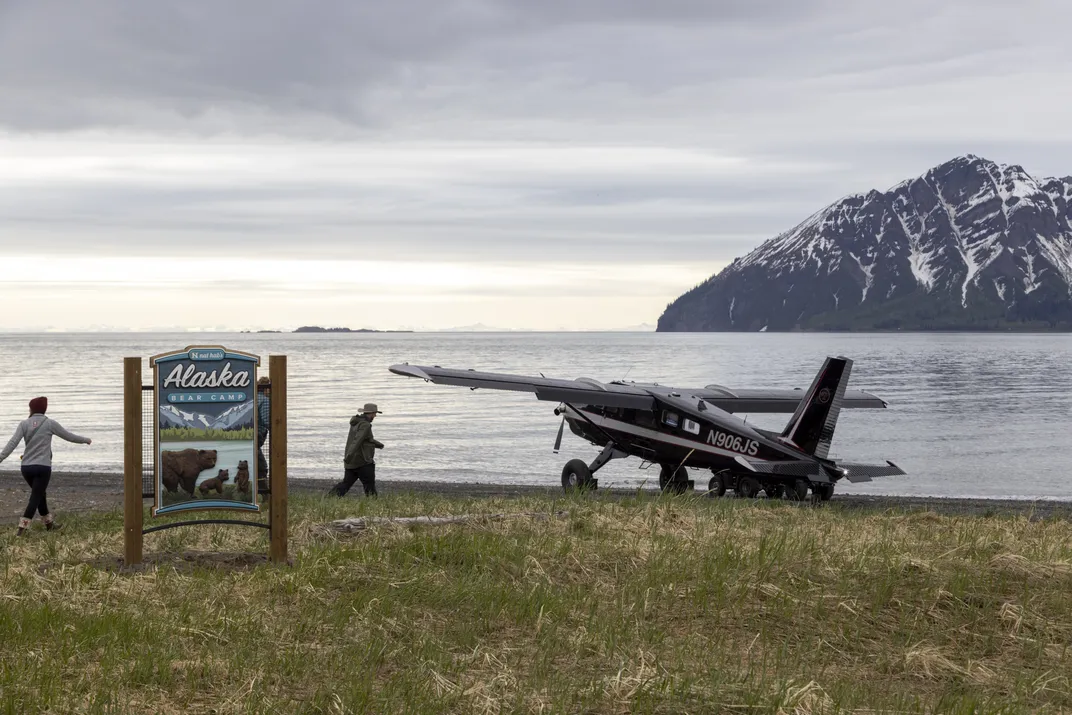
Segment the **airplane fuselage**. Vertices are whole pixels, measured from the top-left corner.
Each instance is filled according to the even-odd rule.
[[[622,451],[651,462],[714,470],[746,471],[738,457],[754,461],[804,461],[815,465],[820,460],[778,440],[778,435],[752,427],[739,418],[716,408],[709,407],[704,414],[686,414],[662,404],[654,411],[584,405],[562,405],[557,408],[574,434],[599,446],[612,442]]]

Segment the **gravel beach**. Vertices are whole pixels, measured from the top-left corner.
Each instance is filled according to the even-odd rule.
[[[1072,501],[918,497],[837,494],[823,507],[881,512],[928,511],[951,515],[1026,515],[1033,519],[1057,518],[1072,519]],[[55,472],[47,492],[50,508],[59,517],[73,512],[104,511],[121,507],[122,501],[122,478],[120,474]],[[429,481],[394,481],[377,479],[377,487],[381,494],[403,491],[465,497],[514,497],[540,495],[553,496],[562,494],[561,487],[555,484],[545,486]],[[16,523],[27,501],[29,490],[19,472],[3,471],[0,475],[0,524]],[[290,493],[325,493],[333,482],[328,480],[290,479]],[[600,489],[601,493],[623,496],[636,494],[633,489]],[[345,498],[363,499],[359,483]],[[653,497],[659,495],[656,488],[642,490]]]

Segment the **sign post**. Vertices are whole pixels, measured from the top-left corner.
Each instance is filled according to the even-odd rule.
[[[124,564],[129,567],[141,563],[143,538],[142,465],[142,379],[141,375],[142,357],[124,357]]]
[[[287,486],[287,359],[285,355],[274,355],[269,357],[270,379],[270,392],[271,434],[269,475],[270,491],[270,559],[276,563],[285,563],[287,559],[288,531]]]

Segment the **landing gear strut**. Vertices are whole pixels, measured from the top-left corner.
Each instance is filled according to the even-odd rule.
[[[562,484],[565,492],[597,489],[598,481],[592,475],[612,460],[629,456],[626,452],[619,450],[613,442],[609,442],[591,464],[586,464],[583,460],[575,459],[568,461],[562,470]]]

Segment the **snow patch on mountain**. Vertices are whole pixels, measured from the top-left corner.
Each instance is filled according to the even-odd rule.
[[[867,294],[873,283],[873,277],[872,273],[874,268],[874,262],[867,266],[865,266],[856,255],[850,252],[849,254],[864,275],[865,283],[862,292],[861,303],[866,301]]]
[[[1061,242],[1051,237],[1044,236],[1040,234],[1037,238],[1041,253],[1053,266],[1061,276],[1072,293],[1072,241]]]

